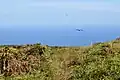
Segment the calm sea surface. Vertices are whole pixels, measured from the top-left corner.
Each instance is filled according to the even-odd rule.
[[[87,26],[88,27],[81,27],[77,26],[77,27],[69,27],[49,28],[51,27],[47,28],[48,27],[44,28],[39,28],[41,27],[33,28],[35,27],[29,28],[30,27],[26,28],[0,28],[0,44],[27,44],[32,43],[30,44],[40,42],[42,44],[52,45],[61,46],[81,46],[88,45],[92,42],[98,42],[109,41],[114,39],[118,37],[119,35],[120,37],[120,27],[118,26],[106,26],[108,27],[104,26],[100,27],[99,25],[99,27],[95,26],[91,27]],[[81,28],[85,31],[81,32],[76,31],[76,28],[82,29]]]

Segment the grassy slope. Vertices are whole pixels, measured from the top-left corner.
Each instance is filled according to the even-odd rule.
[[[92,45],[94,46],[80,47],[54,47],[44,46],[37,44],[30,45],[16,46],[1,46],[0,51],[1,60],[0,63],[3,66],[0,66],[1,75],[0,80],[5,80],[3,79],[12,80],[119,80],[120,78],[120,40],[114,40],[114,41],[96,44]],[[5,69],[4,67],[5,65]]]

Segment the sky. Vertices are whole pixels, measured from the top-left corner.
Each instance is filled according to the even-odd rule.
[[[107,25],[120,25],[120,1],[118,0],[0,0],[0,26],[9,27],[13,26],[15,27],[20,26],[18,27],[33,26],[49,26],[53,25],[57,26],[64,25],[80,25],[91,24],[100,25],[98,24]],[[67,14],[68,16],[65,15]]]

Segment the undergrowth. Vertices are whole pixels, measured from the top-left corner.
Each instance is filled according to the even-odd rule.
[[[94,45],[83,47],[60,47],[56,46],[52,47],[47,45],[42,45],[39,43],[35,44],[19,45],[4,45],[0,46],[0,80],[120,80],[120,40],[118,39],[113,41],[101,43],[101,42],[93,44]]]

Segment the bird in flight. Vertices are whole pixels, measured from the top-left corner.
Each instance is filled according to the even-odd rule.
[[[75,29],[78,31],[83,31],[83,29]]]
[[[66,16],[68,16],[67,12],[65,15]]]

